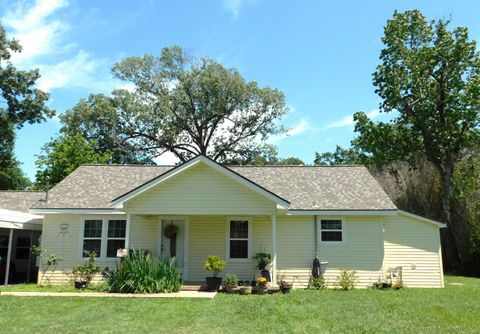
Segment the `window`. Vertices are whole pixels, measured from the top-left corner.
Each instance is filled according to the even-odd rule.
[[[249,220],[230,220],[229,223],[229,255],[228,253],[230,259],[249,259]]]
[[[117,250],[125,247],[126,225],[126,220],[109,220],[108,223],[107,251],[107,257],[117,257]]]
[[[103,220],[85,220],[84,225],[84,235],[82,256],[87,257],[93,251],[98,255],[96,256],[101,256],[102,231],[103,225]]]
[[[18,259],[29,259],[30,253],[30,245],[31,241],[30,237],[20,236],[17,238],[16,249],[16,253],[15,258]]]
[[[324,242],[342,242],[343,240],[343,227],[342,220],[338,219],[329,219],[327,220],[321,220],[321,241]]]
[[[87,258],[90,252],[95,251],[98,257],[105,258],[105,257],[109,258],[116,257],[118,249],[125,247],[126,231],[126,220],[110,219],[88,219],[84,221],[84,228],[82,256]]]

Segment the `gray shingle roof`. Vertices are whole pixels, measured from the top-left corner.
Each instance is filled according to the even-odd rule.
[[[291,202],[290,209],[303,210],[385,210],[396,209],[396,207],[366,168],[362,166],[342,166],[332,167],[310,166],[231,166],[230,169],[283,198]],[[78,168],[50,191],[48,203],[38,203],[33,207],[40,208],[88,208],[92,209],[111,208],[111,201],[133,189],[173,168],[173,166],[98,165],[86,165]]]
[[[28,209],[36,204],[40,200],[45,198],[45,192],[21,191],[0,191],[0,209],[4,209],[28,213]]]

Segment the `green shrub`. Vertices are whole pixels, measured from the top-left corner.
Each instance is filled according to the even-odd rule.
[[[372,288],[376,290],[384,290],[392,288],[392,283],[388,280],[380,277],[376,283],[373,283]]]
[[[141,250],[134,250],[128,256],[124,258],[122,262],[115,272],[106,275],[106,289],[108,292],[127,293],[149,293],[172,292],[176,292],[180,290],[182,282],[180,269],[176,266],[174,258],[161,260],[155,259]]]
[[[325,278],[321,277],[319,278],[313,279],[310,288],[313,289],[319,290],[322,289],[326,289],[327,287],[327,282]]]
[[[253,258],[253,259],[257,261],[257,265],[259,270],[265,270],[268,265],[272,262],[272,258],[271,254],[264,252],[257,252]]]
[[[224,286],[228,287],[226,286],[234,287],[238,285],[238,280],[235,274],[233,273],[229,273],[231,274],[227,274],[225,279],[224,282]]]
[[[74,276],[74,280],[77,281],[85,281],[89,284],[93,278],[95,274],[100,272],[100,268],[96,263],[95,258],[96,260],[96,253],[93,251],[89,253],[89,257],[87,261],[86,261],[82,264],[75,266],[72,272]]]
[[[356,271],[347,269],[341,269],[340,275],[338,277],[337,275],[336,286],[344,290],[347,290],[354,289],[358,279],[356,275]]]
[[[209,256],[204,265],[204,269],[208,271],[211,271],[214,277],[217,277],[220,272],[223,271],[224,267],[225,267],[226,263],[221,257],[217,256]]]

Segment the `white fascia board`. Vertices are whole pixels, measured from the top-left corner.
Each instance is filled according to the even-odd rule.
[[[118,198],[112,202],[112,207],[119,208],[124,203],[129,200],[148,190],[162,182],[163,182],[191,168],[201,162],[205,164],[226,176],[229,177],[275,203],[282,208],[288,208],[290,204],[286,201],[276,196],[257,185],[253,183],[224,167],[202,156],[198,156],[179,167],[167,172],[160,177],[154,179],[124,196]]]
[[[342,216],[394,216],[398,214],[397,209],[393,210],[289,210],[287,215],[309,216],[313,215],[322,216],[333,216],[337,215]]]
[[[398,214],[401,215],[406,216],[410,218],[416,219],[427,223],[432,224],[441,228],[446,228],[447,226],[446,224],[427,218],[402,210],[398,210]]]
[[[46,209],[40,208],[33,208],[29,209],[29,213],[40,214],[90,214],[103,215],[101,214],[110,215],[114,215],[118,214],[125,215],[124,211],[112,209],[66,209],[44,208]]]

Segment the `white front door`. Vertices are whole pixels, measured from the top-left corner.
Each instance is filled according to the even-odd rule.
[[[162,259],[175,257],[175,260],[177,264],[182,271],[182,275],[184,280],[186,279],[184,267],[186,262],[185,245],[186,224],[184,219],[161,219],[161,234],[159,239],[160,241],[160,254],[159,254]]]

